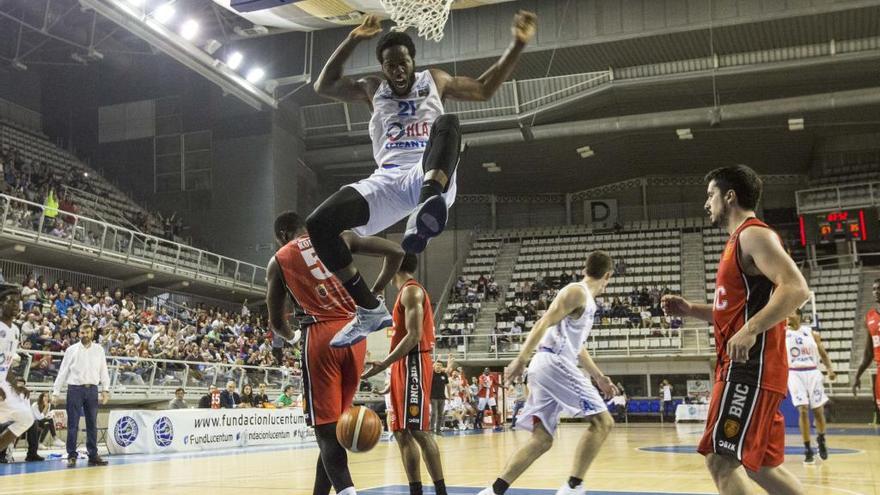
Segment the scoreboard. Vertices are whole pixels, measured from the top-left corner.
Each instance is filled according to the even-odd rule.
[[[837,241],[872,241],[880,239],[877,208],[870,208],[841,210],[815,214],[801,215],[799,219],[801,244],[805,247],[808,242],[813,242],[820,245],[828,244]]]

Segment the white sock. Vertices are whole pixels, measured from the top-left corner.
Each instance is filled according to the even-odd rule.
[[[343,490],[336,495],[356,495],[356,491],[354,487],[352,486]]]

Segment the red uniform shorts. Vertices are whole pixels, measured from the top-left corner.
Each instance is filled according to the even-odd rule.
[[[874,390],[874,395],[876,406],[878,413],[880,413],[880,369],[878,369],[878,373],[875,377]]]
[[[732,382],[715,382],[713,389],[705,431],[697,450],[704,455],[712,453],[734,457],[744,466],[751,471],[757,471],[762,467],[776,467],[784,462],[784,419],[778,409],[784,395],[762,389],[756,386]]]
[[[391,397],[390,424],[391,431],[414,430],[429,431],[430,407],[430,399],[433,371],[433,365],[430,352],[423,352],[413,351],[391,365],[390,392]]]
[[[314,426],[337,422],[340,415],[351,406],[360,381],[360,376],[363,371],[366,351],[366,339],[348,348],[333,348],[328,344],[333,337],[348,321],[328,321],[313,324],[304,332],[303,353],[303,410],[308,426]]]

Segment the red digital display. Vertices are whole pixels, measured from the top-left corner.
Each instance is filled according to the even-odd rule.
[[[800,238],[801,243],[804,247],[809,240],[821,245],[839,241],[859,241],[874,240],[877,236],[878,227],[877,210],[871,207],[870,209],[860,209],[836,211],[813,215],[803,215],[799,218]]]

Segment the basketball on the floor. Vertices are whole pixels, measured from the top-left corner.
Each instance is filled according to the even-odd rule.
[[[339,418],[336,429],[337,440],[343,447],[352,452],[365,452],[370,450],[378,443],[382,430],[382,424],[378,416],[374,411],[362,406],[353,406],[343,413]]]

